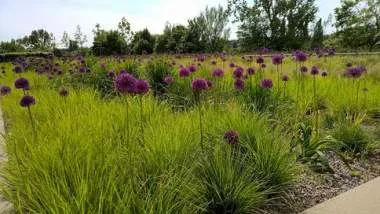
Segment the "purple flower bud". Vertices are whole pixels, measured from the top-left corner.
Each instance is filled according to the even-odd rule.
[[[305,66],[301,66],[301,72],[303,73],[307,73],[308,72],[308,68]]]
[[[260,64],[264,63],[264,57],[262,56],[258,56],[256,60],[257,65],[258,64]]]
[[[248,75],[254,75],[255,73],[255,69],[253,68],[248,68],[247,71]]]
[[[224,73],[222,69],[216,68],[218,69],[215,69],[212,75],[212,76],[217,77],[223,77],[224,75]]]
[[[138,94],[142,95],[145,94],[149,91],[149,85],[147,81],[143,80],[137,80],[135,88],[135,93]]]
[[[7,95],[11,93],[11,88],[7,86],[1,86],[0,89],[0,95],[3,96]]]
[[[261,87],[265,89],[269,89],[273,87],[273,83],[271,79],[264,79],[263,81],[262,79],[261,86]]]
[[[179,71],[179,76],[182,77],[188,77],[190,75],[190,71],[186,68],[181,68]]]
[[[206,80],[202,78],[197,78],[192,81],[192,88],[194,92],[200,92],[204,90],[207,90],[208,89],[208,85],[207,80]]]
[[[289,78],[285,73],[282,77],[282,81],[286,82],[289,81]]]
[[[319,70],[318,67],[314,66],[313,66],[311,70],[311,74],[314,75],[318,75],[319,74]]]
[[[276,65],[282,64],[283,59],[283,55],[276,55],[272,56],[272,62],[275,66]]]
[[[241,79],[236,79],[234,83],[235,89],[240,91],[244,89],[245,88],[245,84],[243,80]]]
[[[227,142],[228,144],[232,145],[236,145],[238,143],[239,139],[239,133],[235,131],[231,130],[229,131],[228,131],[224,134],[224,138]]]
[[[25,78],[22,77],[20,78],[15,81],[15,88],[18,89],[29,90],[29,81]]]
[[[233,75],[235,79],[239,79],[243,77],[244,72],[243,68],[239,67],[238,67],[234,70]]]
[[[29,95],[24,95],[20,101],[20,103],[19,103],[21,107],[28,107],[35,104],[36,102],[34,97]]]
[[[325,71],[324,70],[321,74],[322,77],[327,77],[328,75],[329,74]]]

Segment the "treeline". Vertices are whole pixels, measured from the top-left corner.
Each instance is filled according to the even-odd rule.
[[[117,29],[106,31],[98,23],[93,30],[94,38],[90,50],[97,55],[124,54],[179,53],[218,52],[224,50],[231,50],[243,52],[249,52],[264,47],[274,50],[283,51],[297,49],[334,48],[340,50],[367,50],[371,51],[380,47],[380,0],[341,0],[341,4],[326,21],[316,16],[318,9],[314,0],[228,0],[228,7],[224,8],[220,6],[207,8],[196,17],[189,19],[186,25],[166,24],[163,33],[159,35],[153,35],[146,29],[136,32],[132,32],[130,23],[123,17],[119,23]],[[34,31],[28,36],[21,39],[0,43],[0,52],[11,52],[31,50],[53,50],[57,45],[53,35],[42,29]],[[86,37],[78,26],[75,34],[71,37],[64,31],[59,47],[69,51],[83,49],[87,41]],[[237,40],[229,40],[230,32],[229,25],[231,21],[238,25]],[[333,33],[325,34],[328,27],[335,29]]]

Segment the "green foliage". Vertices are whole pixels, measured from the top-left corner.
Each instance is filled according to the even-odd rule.
[[[311,47],[314,48],[322,48],[323,46],[324,35],[322,23],[322,19],[319,19],[314,28],[314,30],[312,40]]]
[[[348,152],[352,153],[356,155],[360,155],[364,154],[369,151],[368,150],[368,149],[370,142],[367,136],[364,132],[359,125],[357,125],[339,124],[333,132],[333,136],[340,142],[340,146],[339,147],[341,151]]]
[[[335,15],[336,21],[335,25],[337,29],[337,34],[343,47],[347,47],[355,49],[360,48],[367,48],[371,51],[380,41],[380,5],[379,1],[373,0],[359,0],[357,1],[342,1],[342,5],[335,9]]]
[[[251,50],[255,48],[264,47],[272,48],[276,50],[291,49],[298,49],[306,46],[308,41],[310,40],[308,26],[314,20],[317,9],[314,0],[278,0],[274,1],[260,0],[255,0],[253,4],[248,4],[247,1],[241,0],[229,0],[229,11],[234,14],[237,21],[241,22],[238,33],[238,37],[240,41],[240,45],[243,50]]]
[[[132,53],[137,54],[151,54],[153,51],[155,41],[154,36],[153,38],[147,28],[143,30],[135,33],[132,42]]]
[[[167,91],[166,89],[167,89],[166,85],[164,81],[164,78],[172,75],[172,69],[169,63],[164,59],[156,59],[147,63],[145,67],[147,77],[150,83],[152,89],[155,96],[160,95],[161,95]]]

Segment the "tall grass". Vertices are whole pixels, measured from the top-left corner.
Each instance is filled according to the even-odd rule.
[[[297,157],[313,157],[320,149],[320,141],[310,134],[303,145],[298,141],[301,124],[309,121],[329,124],[321,127],[321,136],[331,131],[341,142],[348,142],[344,148],[355,148],[360,144],[360,151],[364,151],[367,143],[356,142],[356,136],[362,137],[360,132],[348,138],[346,129],[337,129],[340,119],[352,115],[364,115],[367,110],[378,109],[380,88],[378,75],[373,70],[380,67],[373,57],[364,58],[334,57],[330,66],[321,59],[313,59],[305,65],[316,65],[323,70],[330,69],[327,77],[315,77],[318,82],[318,93],[313,97],[313,77],[306,75],[302,80],[304,84],[297,98],[298,80],[291,75],[295,65],[290,59],[284,60],[283,73],[291,76],[286,86],[274,85],[284,91],[285,97],[277,97],[270,93],[260,93],[257,84],[263,78],[278,78],[275,66],[270,65],[261,73],[253,77],[255,81],[246,80],[247,90],[239,93],[234,89],[231,69],[225,68],[225,77],[213,80],[211,73],[214,67],[207,61],[187,78],[179,78],[175,68],[171,68],[163,61],[154,61],[138,66],[129,61],[106,59],[108,68],[103,71],[97,61],[89,60],[93,74],[82,74],[77,78],[66,70],[64,76],[56,77],[51,82],[44,76],[39,76],[31,72],[21,74],[31,80],[31,92],[38,102],[32,109],[38,141],[33,141],[33,131],[28,120],[27,112],[17,105],[23,92],[15,91],[0,100],[7,126],[6,149],[9,160],[4,164],[1,173],[4,178],[1,190],[5,197],[13,203],[18,213],[246,213],[258,212],[274,199],[281,196],[281,192],[294,182],[299,172]],[[152,94],[142,97],[128,96],[128,122],[124,98],[113,95],[104,100],[104,95],[113,90],[112,80],[106,74],[108,69],[121,69],[129,65],[137,71],[140,78],[148,77],[156,92],[163,93],[166,99],[158,99]],[[365,102],[360,91],[357,103],[351,101],[356,95],[356,87],[343,75],[346,61],[367,65],[369,73],[359,81],[368,89]],[[213,88],[202,94],[202,134],[199,125],[199,114],[190,84],[194,77],[203,77],[213,81]],[[223,137],[227,130],[235,130],[240,134],[237,145],[229,145]],[[8,72],[2,78],[2,84],[13,85],[15,74]],[[165,75],[173,75],[176,81],[170,86],[161,85]],[[58,87],[63,85],[69,89],[69,96],[64,98],[58,95]],[[313,121],[312,109],[317,109],[325,120]],[[235,58],[236,64],[247,68],[249,63]],[[188,64],[190,59],[179,59],[177,64]],[[202,135],[203,147],[199,144],[199,135]],[[138,142],[144,138],[143,146]],[[293,148],[301,146],[299,150]]]

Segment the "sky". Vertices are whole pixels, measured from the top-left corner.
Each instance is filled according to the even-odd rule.
[[[162,32],[166,22],[174,24],[186,24],[188,19],[197,16],[207,6],[227,5],[227,0],[0,0],[0,41],[7,41],[13,38],[20,38],[26,35],[29,35],[32,30],[42,28],[54,34],[58,43],[61,39],[63,31],[67,31],[71,37],[74,33],[77,25],[81,26],[83,33],[87,35],[89,41],[91,42],[93,38],[92,30],[97,22],[102,28],[108,30],[117,28],[117,24],[124,15],[130,23],[133,31],[137,31],[146,28],[148,28],[152,34],[158,34]],[[326,19],[339,4],[340,0],[315,0],[319,10],[317,16]],[[235,32],[237,28],[236,24],[231,24],[231,39],[237,38]]]

